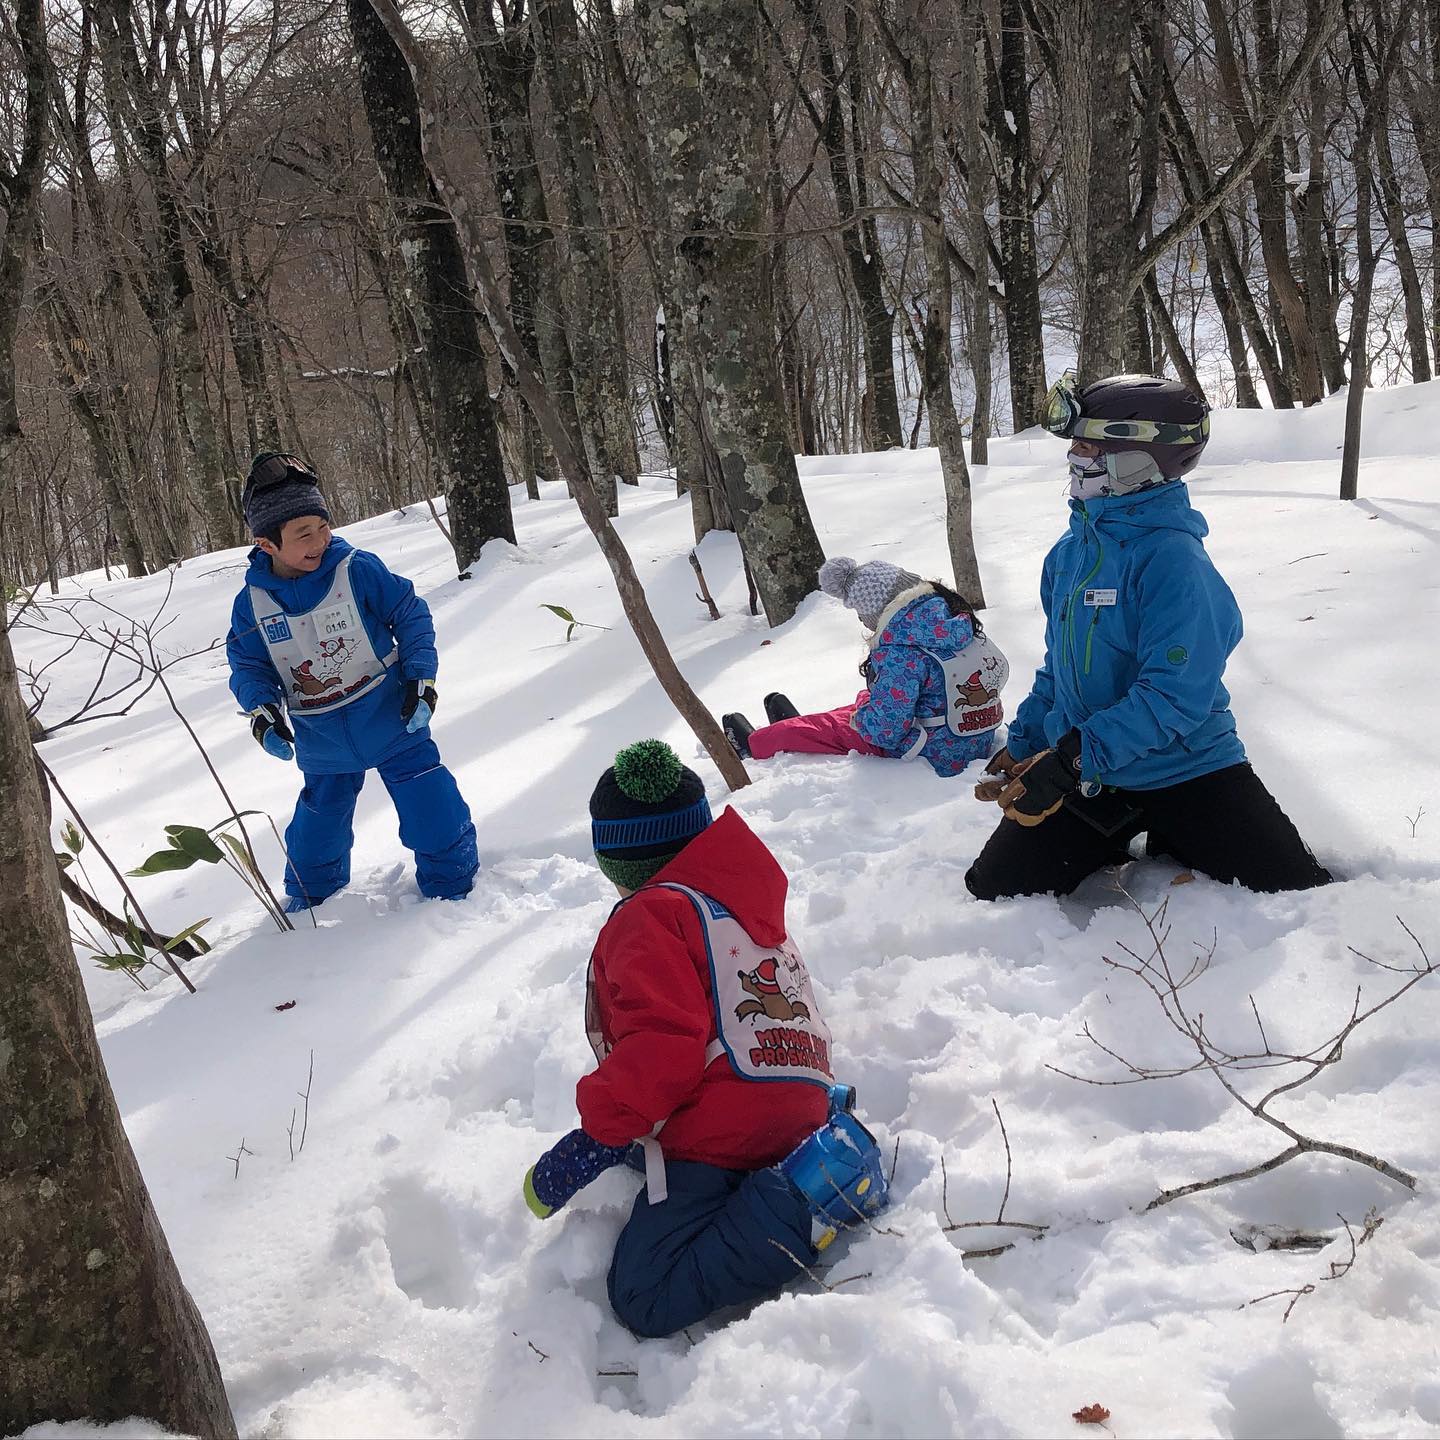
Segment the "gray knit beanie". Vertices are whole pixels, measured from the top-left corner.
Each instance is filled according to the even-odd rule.
[[[851,557],[837,556],[826,561],[819,571],[819,584],[823,592],[840,599],[848,607],[856,611],[862,623],[871,631],[876,630],[881,615],[900,593],[923,583],[920,576],[887,562],[877,560],[858,565]]]
[[[331,518],[318,486],[318,477],[297,456],[274,452],[261,452],[255,456],[242,496],[242,508],[251,533],[257,537],[276,534],[287,521],[306,516],[317,516],[329,524]]]

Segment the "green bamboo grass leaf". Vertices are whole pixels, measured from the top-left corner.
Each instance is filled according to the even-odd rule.
[[[147,858],[142,865],[126,872],[131,876],[146,876],[187,869],[199,858],[178,848],[171,848],[156,852]]]
[[[172,845],[196,859],[218,864],[223,858],[222,852],[204,829],[193,825],[166,825],[165,830]]]
[[[196,933],[204,926],[210,922],[211,917],[205,917],[187,927],[166,942],[163,949],[168,952],[193,937],[198,945],[208,952],[209,945]]]

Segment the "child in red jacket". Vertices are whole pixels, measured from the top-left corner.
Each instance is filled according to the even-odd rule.
[[[784,927],[786,877],[771,853],[732,809],[713,822],[700,779],[662,742],[650,740],[622,749],[591,796],[592,838],[599,866],[623,897],[599,933],[590,962],[585,1021],[599,1065],[576,1086],[580,1124],[534,1164],[523,1185],[527,1205],[543,1219],[604,1170],[642,1155],[647,1182],[617,1243],[607,1288],[617,1316],[640,1336],[668,1335],[726,1306],[758,1300],[792,1278],[838,1231],[882,1206],[887,1188],[873,1137],[848,1113],[853,1091],[833,1083],[828,1038],[805,965]]]

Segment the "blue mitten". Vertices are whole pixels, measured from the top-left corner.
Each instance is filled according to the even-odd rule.
[[[605,1171],[623,1162],[630,1149],[629,1145],[609,1146],[595,1140],[581,1129],[574,1129],[560,1140],[533,1165],[525,1177],[523,1191],[526,1204],[538,1218],[545,1219]]]

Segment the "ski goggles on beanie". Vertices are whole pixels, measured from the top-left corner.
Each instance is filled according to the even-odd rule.
[[[256,457],[248,474],[247,489],[262,490],[292,480],[318,486],[318,476],[303,460],[292,454],[269,452]]]
[[[1086,417],[1083,413],[1074,371],[1068,369],[1052,386],[1047,396],[1043,420],[1044,428],[1058,437],[1098,442],[1111,441],[1176,445],[1204,445],[1209,437],[1209,414],[1193,423],[1126,418],[1108,419]]]

